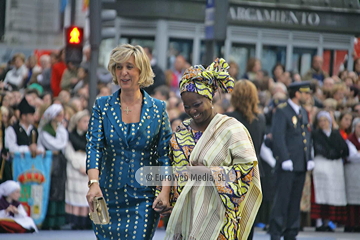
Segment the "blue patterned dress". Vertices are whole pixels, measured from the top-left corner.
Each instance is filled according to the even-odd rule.
[[[100,171],[99,180],[100,186],[108,206],[111,222],[107,225],[94,225],[94,229],[97,239],[152,239],[160,215],[151,208],[155,197],[155,187],[142,186],[135,180],[135,171],[144,166],[170,166],[170,161],[168,156],[171,131],[164,102],[150,97],[146,92],[142,91],[144,97],[141,111],[140,122],[127,124],[122,121],[120,108],[119,91],[110,96],[98,98],[95,103],[89,125],[87,149],[87,169],[96,169]]]

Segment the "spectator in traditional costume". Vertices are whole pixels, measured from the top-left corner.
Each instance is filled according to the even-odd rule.
[[[64,150],[68,142],[68,133],[64,125],[64,110],[61,104],[52,104],[44,113],[39,125],[39,135],[38,144],[46,150],[52,151],[52,157],[51,180],[49,202],[46,217],[43,222],[42,229],[60,229],[61,226],[65,224],[65,194],[66,172],[66,167],[67,161],[63,153]]]
[[[349,156],[345,165],[345,181],[347,202],[348,206],[347,219],[345,230],[347,232],[360,232],[360,173],[360,118],[355,118],[352,124],[352,132],[349,136],[347,142],[349,150]]]
[[[313,142],[315,167],[313,171],[314,197],[316,202],[312,204],[311,219],[317,219],[317,231],[334,231],[329,225],[329,221],[337,222],[344,224],[346,220],[346,206],[347,202],[346,197],[343,159],[349,155],[349,150],[347,144],[340,134],[339,131],[332,128],[332,118],[329,112],[321,111],[317,114],[317,128],[312,133],[312,138]]]
[[[90,220],[88,216],[89,210],[88,204],[86,198],[86,194],[88,190],[87,186],[88,178],[86,172],[86,154],[85,150],[87,141],[86,138],[86,132],[88,128],[89,118],[89,114],[87,110],[76,113],[70,120],[69,127],[69,141],[65,149],[65,156],[68,162],[67,165],[67,176],[65,202],[66,200],[66,211],[69,217],[69,221],[72,226],[72,229],[84,229],[90,227]]]
[[[31,152],[32,156],[35,156],[45,151],[42,147],[37,145],[38,135],[38,131],[34,125],[34,118],[35,108],[28,103],[25,97],[24,97],[18,106],[18,110],[20,111],[20,117],[18,122],[13,125],[8,127],[5,131],[5,146],[12,154],[16,152],[24,153],[25,152]]]
[[[21,187],[19,183],[12,180],[8,180],[0,185],[0,233],[27,233],[38,231],[36,226],[32,218],[27,215],[25,209],[19,201],[20,195],[20,191]]]

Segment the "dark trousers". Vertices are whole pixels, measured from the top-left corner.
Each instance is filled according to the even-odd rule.
[[[270,219],[269,232],[271,236],[271,240],[279,240],[283,235],[285,240],[294,240],[299,232],[300,224],[300,204],[305,178],[306,172],[292,172],[280,170],[276,174],[276,190],[271,214]]]

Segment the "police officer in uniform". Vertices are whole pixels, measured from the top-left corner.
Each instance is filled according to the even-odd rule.
[[[311,158],[311,142],[310,127],[306,110],[302,107],[311,97],[310,82],[297,82],[289,85],[288,90],[289,94],[289,98],[286,102],[279,105],[273,117],[272,124],[272,140],[273,153],[277,161],[275,169],[275,176],[276,180],[275,195],[270,220],[269,232],[271,236],[271,240],[280,240],[281,236],[284,236],[284,240],[291,240],[296,239],[300,226],[300,202],[305,179],[306,171],[314,168],[314,162]]]
[[[25,152],[31,152],[33,157],[45,151],[42,148],[37,146],[38,131],[34,125],[34,118],[35,108],[28,103],[25,97],[24,97],[17,107],[20,112],[20,116],[19,121],[12,126],[9,126],[5,131],[5,146],[12,154],[16,152],[24,153]]]

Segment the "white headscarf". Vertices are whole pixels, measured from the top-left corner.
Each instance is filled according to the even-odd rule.
[[[330,124],[330,129],[332,125],[332,119],[330,113],[326,111],[321,111],[317,114],[317,118],[318,120],[322,117],[328,118],[326,119],[328,120]]]
[[[62,105],[60,104],[53,104],[47,108],[43,115],[39,124],[39,129],[42,129],[42,127],[55,118],[63,109]]]
[[[1,184],[0,185],[0,199],[3,196],[8,196],[16,190],[20,190],[21,187],[19,182],[13,181],[14,180],[9,180]]]

